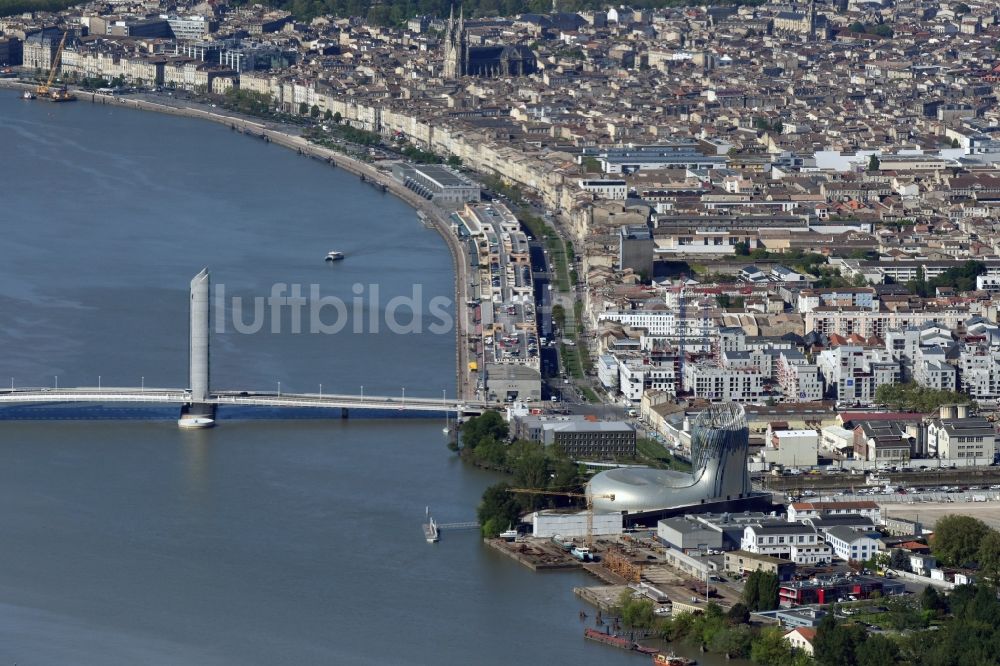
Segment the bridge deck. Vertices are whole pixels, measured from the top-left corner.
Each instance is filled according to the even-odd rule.
[[[295,394],[237,391],[220,391],[211,394],[203,404],[269,407],[305,407],[428,412],[482,413],[489,405],[479,401],[463,401],[424,398],[322,394]],[[192,402],[190,392],[180,389],[158,388],[104,388],[79,387],[75,388],[46,389],[40,388],[5,390],[0,391],[0,405],[96,403],[134,403],[186,405]]]

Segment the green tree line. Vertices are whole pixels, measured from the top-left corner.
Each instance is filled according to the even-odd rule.
[[[293,13],[297,19],[308,20],[326,14],[337,16],[359,16],[374,24],[385,25],[398,25],[415,16],[423,15],[445,17],[449,12],[453,4],[446,0],[400,0],[384,3],[373,0],[271,0],[270,6],[287,9]],[[547,13],[551,11],[551,0],[466,0],[462,4],[467,18],[502,16],[512,16],[525,13]],[[628,4],[635,9],[692,6],[703,4],[695,0],[637,0]],[[607,3],[599,0],[560,0],[560,11],[575,11],[606,8]],[[760,5],[765,0],[717,0],[712,4],[723,5]],[[240,4],[247,4],[247,0],[240,0]]]
[[[928,413],[936,412],[941,405],[958,404],[968,404],[972,400],[965,394],[958,392],[921,386],[913,382],[892,384],[883,384],[876,389],[875,399],[876,403],[885,405],[895,410]]]
[[[0,16],[9,16],[29,12],[37,12],[42,11],[55,12],[60,11],[80,3],[76,1],[64,0],[0,0]]]
[[[927,280],[922,267],[918,267],[917,278],[907,285],[912,292],[922,297],[928,297],[933,296],[937,287],[953,287],[960,292],[976,290],[976,278],[986,272],[986,265],[981,261],[969,260],[959,266],[950,268],[937,277]]]
[[[524,513],[570,502],[566,497],[508,492],[512,487],[569,492],[582,492],[583,477],[578,466],[557,446],[546,447],[541,442],[526,440],[508,441],[509,432],[507,424],[498,412],[487,412],[481,416],[473,418],[463,424],[461,431],[461,454],[463,459],[478,465],[510,474],[515,485],[504,482],[486,488],[476,514],[485,537],[493,537],[515,524]]]
[[[980,520],[966,515],[947,515],[937,521],[931,543],[934,556],[944,565],[953,566],[976,566],[984,578],[996,587],[1000,581],[1000,532],[991,528]]]
[[[912,612],[926,620],[897,627],[908,631],[872,633],[862,623],[838,620],[833,612],[827,612],[817,627],[813,657],[793,650],[785,639],[787,628],[749,624],[747,607],[739,602],[726,613],[714,602],[706,605],[701,614],[679,613],[668,618],[656,617],[652,601],[625,591],[614,610],[625,628],[645,630],[662,639],[734,658],[743,658],[761,666],[914,666],[984,666],[996,664],[1000,648],[1000,603],[993,588],[985,585],[965,585],[956,588],[946,596],[929,587],[915,599],[899,601],[913,606]]]

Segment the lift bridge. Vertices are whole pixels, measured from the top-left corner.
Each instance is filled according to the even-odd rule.
[[[469,401],[406,397],[404,392],[400,397],[311,393],[305,394],[232,390],[212,390],[210,386],[209,360],[210,340],[210,275],[205,268],[192,279],[190,287],[190,305],[189,388],[123,387],[27,388],[0,389],[0,409],[9,406],[53,406],[77,404],[102,405],[114,404],[175,405],[180,408],[179,426],[187,428],[206,428],[214,425],[218,406],[234,406],[266,408],[307,408],[339,410],[339,417],[347,418],[351,411],[361,411],[367,417],[418,417],[454,415],[456,419],[466,415],[480,414],[489,406],[485,402],[473,400]],[[47,418],[65,418],[50,410],[41,413],[53,415]]]

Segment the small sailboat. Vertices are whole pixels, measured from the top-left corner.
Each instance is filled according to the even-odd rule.
[[[450,434],[451,429],[449,419],[449,413],[445,404],[446,398],[446,394],[447,393],[443,392],[442,397],[443,406],[445,407],[445,424],[443,430],[444,435]]]
[[[427,522],[423,524],[423,530],[427,543],[436,543],[439,539],[439,533],[437,525],[429,513],[429,507],[426,507],[425,514]]]

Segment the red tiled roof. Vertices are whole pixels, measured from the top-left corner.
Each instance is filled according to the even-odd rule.
[[[817,633],[816,629],[808,627],[798,627],[785,634],[786,635],[793,633],[797,633],[801,635],[804,639],[810,643],[814,641]]]

